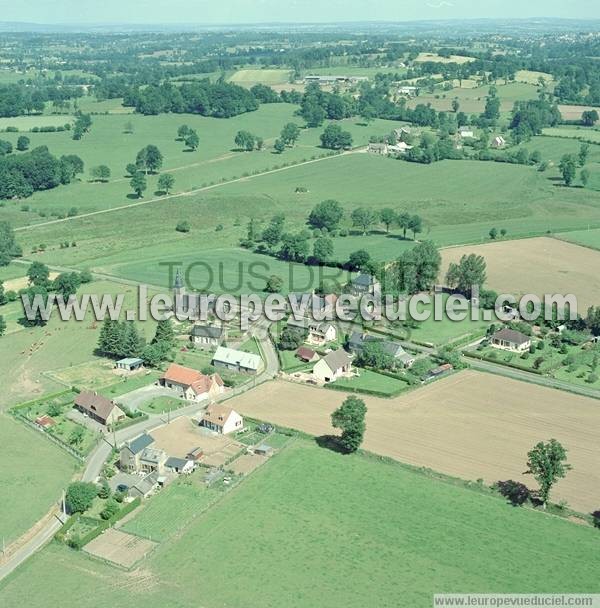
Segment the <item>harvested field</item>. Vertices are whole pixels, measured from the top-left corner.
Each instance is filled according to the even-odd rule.
[[[228,467],[237,474],[247,475],[267,461],[268,457],[252,454],[244,454],[238,458]]]
[[[571,507],[586,512],[597,509],[600,502],[600,402],[595,400],[505,378],[471,371],[464,371],[394,399],[363,397],[368,407],[365,449],[414,465],[427,467],[451,475],[470,480],[481,478],[490,483],[500,480],[515,479],[535,488],[535,482],[531,476],[523,476],[528,450],[539,441],[556,438],[569,450],[569,461],[573,466],[567,477],[558,483],[552,495],[553,501],[566,500]],[[270,382],[234,399],[230,405],[242,414],[317,435],[332,433],[329,414],[345,400],[346,394],[284,382]]]
[[[243,448],[242,444],[235,441],[230,437],[216,434],[202,428],[187,416],[181,416],[169,424],[151,431],[151,435],[155,440],[155,447],[163,450],[172,457],[184,458],[190,451],[200,448],[204,454],[202,462],[211,466],[220,466],[237,453]]]
[[[600,108],[591,106],[567,105],[559,104],[558,107],[563,119],[568,120],[576,120],[580,119],[583,112],[586,111],[593,110],[600,111]]]
[[[577,296],[579,311],[584,314],[589,306],[600,302],[600,277],[596,270],[600,265],[600,253],[583,247],[546,237],[540,237],[513,241],[500,241],[481,245],[454,247],[442,250],[442,268],[440,277],[444,277],[450,262],[458,262],[463,255],[474,253],[485,258],[487,265],[487,285],[500,293],[510,293],[516,296],[528,293],[540,295],[547,293],[572,293]]]
[[[84,550],[91,555],[108,561],[126,568],[130,568],[150,553],[155,547],[157,543],[111,528],[86,545]]]

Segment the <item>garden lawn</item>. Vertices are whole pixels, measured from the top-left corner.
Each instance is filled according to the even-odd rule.
[[[188,404],[184,401],[168,397],[158,397],[147,403],[142,404],[138,409],[149,414],[158,414],[176,410]]]
[[[4,539],[7,546],[30,528],[54,506],[58,505],[62,491],[76,470],[77,464],[73,458],[39,433],[5,414],[0,413],[0,444],[2,451],[2,465],[0,469],[0,496],[2,508],[2,516],[0,520],[0,538]]]
[[[60,604],[64,608],[161,608],[176,599],[180,608],[202,606],[206,608],[251,606],[299,608],[361,608],[368,606],[397,606],[400,597],[404,607],[425,608],[432,606],[432,595],[439,592],[518,593],[599,593],[597,530],[529,510],[510,507],[502,499],[443,482],[392,463],[358,455],[341,455],[316,447],[313,443],[297,441],[255,472],[214,507],[194,521],[187,532],[160,546],[137,572],[117,577],[113,569],[53,544],[31,558],[12,576],[0,584],[4,608],[21,608],[25,592],[29,608]],[[169,500],[163,512],[147,520],[154,534],[166,534],[177,525],[179,512]],[[223,585],[223,571],[236,572],[237,585]],[[202,572],[202,583],[190,581],[189,572]]]
[[[335,381],[335,386],[343,390],[358,391],[364,390],[372,394],[378,394],[384,396],[396,395],[400,392],[408,388],[408,383],[370,370],[362,369],[357,369],[359,375],[351,378],[341,378]]]

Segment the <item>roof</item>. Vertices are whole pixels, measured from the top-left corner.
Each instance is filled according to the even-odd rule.
[[[185,467],[189,461],[185,459],[174,457],[169,457],[165,463],[166,467],[174,469],[181,469]]]
[[[366,341],[367,342],[375,342],[380,343],[383,351],[387,354],[395,358],[402,358],[407,355],[401,344],[390,340],[387,340],[356,331],[354,331],[350,336],[348,343],[349,347],[358,350],[362,349]],[[412,360],[414,357],[407,356],[407,358],[402,360]]]
[[[208,407],[203,416],[203,420],[207,421],[218,426],[223,426],[232,414],[238,414],[231,408],[224,405],[214,405]]]
[[[117,364],[128,365],[136,365],[144,363],[143,359],[134,357],[129,357],[131,358],[125,358],[118,361],[117,360]]]
[[[531,338],[519,331],[508,328],[503,328],[493,334],[492,338],[498,340],[502,340],[510,342],[510,343],[523,344],[531,340]]]
[[[172,363],[160,379],[185,386],[191,387],[196,394],[202,394],[208,392],[212,385],[213,381],[220,385],[223,385],[223,381],[217,373],[209,377],[196,370]]]
[[[103,419],[107,420],[115,406],[114,402],[96,393],[88,391],[85,391],[78,394],[74,401],[75,405],[89,412],[91,412]]]
[[[191,333],[192,336],[197,337],[220,338],[222,334],[222,327],[212,326],[198,324],[193,326]]]
[[[165,452],[161,449],[159,449],[148,447],[142,451],[140,458],[145,461],[152,463],[157,464],[166,457]]]
[[[351,363],[351,357],[342,349],[337,349],[339,350],[332,351],[325,356],[322,359],[333,372]]]
[[[144,496],[148,494],[156,486],[158,479],[158,472],[154,471],[146,476],[135,484],[134,488]]]
[[[354,285],[369,286],[375,284],[375,279],[372,275],[368,274],[362,274],[362,273],[353,279],[352,284]]]
[[[154,438],[147,434],[142,434],[136,438],[126,443],[126,447],[135,455],[141,452],[153,443],[154,443]]]
[[[53,418],[48,415],[42,415],[35,419],[35,423],[43,427],[49,427],[53,426],[57,423],[56,422]]]
[[[257,370],[261,364],[261,357],[258,355],[223,347],[218,347],[213,357],[213,361],[216,361],[227,364],[234,365],[248,369],[252,369]]]
[[[302,346],[297,349],[296,355],[300,358],[309,361],[313,359],[316,354],[317,353],[313,350],[307,347]]]

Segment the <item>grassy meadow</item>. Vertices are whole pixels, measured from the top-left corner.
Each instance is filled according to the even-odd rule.
[[[268,170],[282,165],[309,159],[329,152],[319,147],[322,128],[303,129],[297,145],[281,154],[273,154],[272,145],[286,122],[304,123],[294,114],[296,106],[289,104],[267,104],[256,111],[224,120],[193,115],[167,114],[156,116],[133,115],[125,117],[111,114],[94,116],[91,130],[79,141],[73,141],[70,132],[52,133],[27,133],[33,147],[45,144],[54,155],[77,154],[84,160],[85,171],[80,180],[68,185],[37,193],[25,201],[7,202],[0,210],[0,219],[9,219],[16,226],[46,221],[75,208],[81,214],[130,204],[138,200],[131,190],[125,168],[127,164],[134,162],[137,151],[149,144],[157,144],[164,157],[163,172],[171,172],[176,180],[174,192],[183,192]],[[352,132],[355,145],[366,145],[372,134],[385,135],[398,124],[391,121],[377,120],[365,126],[354,119],[343,121],[344,128]],[[265,139],[265,149],[251,153],[238,151],[234,143],[235,134],[240,130],[247,130]],[[200,138],[200,145],[197,151],[188,151],[182,141],[176,141],[177,129],[184,124],[196,129]],[[90,168],[104,163],[111,169],[111,177],[107,183],[90,182]],[[157,175],[149,175],[145,200],[158,197]],[[6,133],[1,136],[15,145],[20,133]],[[126,123],[132,123],[133,133],[124,132]],[[24,205],[29,209],[22,211]]]
[[[97,389],[96,374],[87,372],[83,376],[78,365],[97,361],[99,381],[104,384],[106,374],[101,364],[107,360],[94,356],[100,329],[100,323],[94,322],[89,312],[85,321],[80,322],[72,320],[66,324],[55,316],[43,327],[24,326],[19,322],[23,314],[19,301],[0,307],[0,314],[4,315],[8,325],[8,333],[0,342],[0,372],[5,379],[0,396],[0,409],[38,397],[46,393],[61,390],[72,385],[70,380],[78,379],[86,386]],[[82,286],[78,293],[123,294],[125,307],[133,306],[136,300],[136,291],[134,287],[105,281],[99,281]],[[149,340],[153,337],[154,322],[140,323],[140,329]],[[118,383],[116,375],[113,382]]]
[[[398,599],[415,608],[431,606],[433,592],[599,592],[597,531],[562,519],[507,505],[503,500],[420,474],[393,463],[359,455],[345,456],[330,452],[306,441],[294,442],[222,499],[217,506],[192,519],[185,534],[177,536],[159,546],[137,571],[122,573],[54,543],[37,554],[0,585],[5,608],[21,606],[26,592],[30,608],[49,605],[82,608],[104,606],[157,608],[176,601],[180,608],[202,605],[207,608],[252,606],[285,606],[300,608],[317,605],[325,607],[397,606]],[[223,585],[223,571],[235,572],[237,585]],[[167,535],[176,515],[170,508],[164,524]],[[188,571],[202,572],[202,582],[191,584]],[[144,518],[143,510],[129,525]],[[204,501],[198,502],[197,511],[203,510]],[[191,521],[188,510],[182,520]]]
[[[0,470],[0,494],[2,502],[2,516],[0,520],[0,539],[4,540],[7,546],[25,532],[59,502],[62,490],[75,472],[77,464],[73,458],[39,433],[21,423],[4,413],[0,413],[0,443],[3,455],[3,464]]]

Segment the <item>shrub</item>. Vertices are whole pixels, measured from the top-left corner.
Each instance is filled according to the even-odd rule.
[[[183,233],[189,233],[191,229],[190,223],[187,221],[182,221],[178,223],[176,227],[176,231]]]
[[[597,382],[599,378],[599,376],[598,375],[594,373],[590,373],[586,380],[586,382],[592,384]]]

